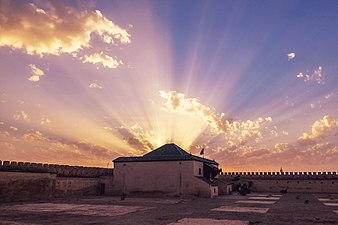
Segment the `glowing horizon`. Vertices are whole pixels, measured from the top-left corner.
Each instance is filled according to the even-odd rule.
[[[1,68],[0,85],[0,160],[25,161],[106,167],[117,156],[141,155],[171,141],[196,156],[205,147],[205,157],[217,160],[224,171],[278,171],[282,166],[285,171],[316,171],[337,170],[338,156],[338,87],[337,68],[335,60],[338,56],[336,44],[338,19],[334,9],[338,4],[333,2],[299,1],[282,1],[277,6],[267,1],[257,4],[246,1],[241,2],[167,1],[103,1],[73,5],[66,2],[0,1],[0,64]]]

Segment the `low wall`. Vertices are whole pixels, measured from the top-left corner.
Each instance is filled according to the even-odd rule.
[[[229,172],[227,173],[222,173],[218,179],[222,182],[219,182],[220,189],[224,189],[223,185],[224,186],[230,183],[239,184],[247,183],[247,184],[251,183],[251,190],[257,192],[279,192],[283,190],[287,189],[288,192],[297,192],[320,193],[338,193],[338,176],[337,172],[269,172]]]
[[[51,173],[55,174],[59,177],[90,177],[111,176],[113,173],[113,169],[111,168],[85,167],[79,166],[60,165],[56,164],[32,163],[28,162],[2,161],[0,159],[0,171],[16,172],[20,172]]]
[[[113,192],[113,176],[105,176],[98,178],[89,178],[67,177],[56,177],[55,197],[77,196],[81,196],[104,195],[111,195]]]
[[[290,179],[297,178],[295,179],[301,178],[305,179],[308,178],[315,179],[338,178],[338,173],[337,171],[334,171],[330,172],[223,172],[219,175],[231,178],[238,176],[250,178],[263,179],[268,179],[266,178],[272,179],[276,178],[277,179]]]
[[[98,195],[111,194],[113,189],[113,169],[90,167],[83,167],[63,165],[46,164],[38,163],[20,162],[0,161],[0,202],[22,201],[44,199],[56,197],[67,197],[83,195]]]
[[[47,173],[39,173],[17,172],[6,172],[0,171],[0,202],[7,202],[27,200],[33,200],[44,199],[54,197],[55,189],[56,175]]]

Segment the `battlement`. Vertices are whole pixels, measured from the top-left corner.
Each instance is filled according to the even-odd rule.
[[[236,177],[242,178],[245,179],[259,179],[272,180],[276,179],[281,180],[287,180],[308,179],[338,179],[338,172],[334,171],[332,172],[223,172],[219,175],[223,178],[228,179],[232,179]]]
[[[59,177],[90,177],[109,176],[113,176],[113,169],[111,168],[86,167],[80,166],[74,166],[64,165],[52,164],[34,163],[26,162],[4,161],[0,161],[0,171],[17,172],[22,172],[45,173],[51,173],[55,174]]]

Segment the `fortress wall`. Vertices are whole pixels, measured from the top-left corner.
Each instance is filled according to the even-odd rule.
[[[258,179],[338,179],[338,172],[334,171],[332,172],[225,172],[220,174],[220,176],[224,177],[227,179],[232,179],[238,176],[242,178],[246,178],[251,179],[249,178]]]
[[[42,173],[16,172],[8,172],[0,171],[0,202],[7,202],[27,200],[34,200],[50,198],[54,196],[56,174]]]
[[[57,177],[56,181],[55,192],[55,197],[78,196],[84,196],[103,195],[112,194],[113,186],[113,176],[105,176],[100,178],[66,177]],[[102,184],[104,187],[104,193],[101,193],[101,188]]]
[[[96,178],[86,178],[66,177],[60,177],[56,180],[55,195],[57,197],[71,196],[88,195],[96,195],[98,186],[98,179]]]
[[[100,168],[62,165],[21,162],[0,161],[0,202],[32,200],[45,199],[54,197],[88,195],[98,195],[102,194],[102,184],[104,194],[108,194],[112,193],[113,185],[113,169]]]
[[[0,171],[17,172],[21,172],[44,173],[51,173],[55,174],[59,177],[93,177],[108,176],[112,176],[113,172],[113,168],[102,168],[92,167],[72,166],[66,165],[50,164],[34,163],[26,162],[4,161],[0,161]]]
[[[320,180],[315,180],[252,180],[252,191],[259,192],[279,192],[284,189],[286,189],[290,192],[298,192],[321,193],[338,193],[338,180]]]
[[[322,193],[338,193],[338,176],[337,172],[286,172],[282,173],[278,172],[230,172],[226,173],[222,173],[219,177],[220,180],[225,183],[233,183],[237,184],[242,183],[240,184],[252,182],[252,191],[259,192],[279,192],[282,190],[286,189],[290,192],[299,192]]]

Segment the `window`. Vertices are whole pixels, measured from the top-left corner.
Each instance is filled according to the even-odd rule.
[[[201,174],[201,168],[199,168],[199,172],[198,172],[200,176]]]

